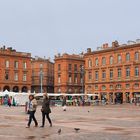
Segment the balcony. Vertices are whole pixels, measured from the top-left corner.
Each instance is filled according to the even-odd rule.
[[[75,85],[71,82],[67,82],[67,85]]]

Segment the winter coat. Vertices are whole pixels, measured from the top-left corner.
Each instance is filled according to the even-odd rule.
[[[36,111],[37,106],[37,102],[36,99],[31,100],[33,101],[29,101],[29,111]]]
[[[43,99],[42,106],[41,112],[42,111],[44,113],[49,113],[47,114],[51,113],[50,104],[50,100],[49,99],[47,100],[48,99]]]
[[[63,99],[62,104],[62,106],[66,106],[66,99]]]

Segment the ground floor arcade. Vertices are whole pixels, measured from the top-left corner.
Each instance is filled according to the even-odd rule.
[[[129,91],[125,92],[121,92],[122,91],[118,92],[98,92],[94,93],[94,99],[96,100],[97,99],[101,101],[103,101],[107,103],[108,104],[115,104],[120,103],[118,104],[127,103],[132,103],[136,101],[137,100],[139,100],[140,96],[140,92],[127,92]],[[96,95],[97,93],[97,96],[95,96]]]
[[[6,91],[6,90],[10,92],[25,92],[26,93],[31,91],[31,86],[27,85],[1,85],[0,87],[0,91]]]

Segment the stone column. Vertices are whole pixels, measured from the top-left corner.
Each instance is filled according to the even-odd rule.
[[[131,104],[134,97],[133,96],[133,92],[130,92],[129,96],[130,100],[130,102]]]
[[[123,94],[123,103],[126,103],[126,92],[121,93]]]
[[[115,104],[115,92],[113,92],[113,104]]]
[[[107,96],[107,103],[109,104],[110,103],[110,99],[109,92],[105,94],[107,94],[106,98]]]

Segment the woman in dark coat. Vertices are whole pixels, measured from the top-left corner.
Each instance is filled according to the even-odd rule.
[[[63,111],[66,111],[66,97],[63,97],[62,105],[63,109]]]
[[[42,116],[42,126],[40,127],[44,127],[45,123],[45,115],[48,120],[51,128],[52,126],[52,122],[49,116],[49,115],[51,112],[50,105],[50,101],[46,93],[45,95],[44,93],[43,97],[42,110],[41,108]]]

